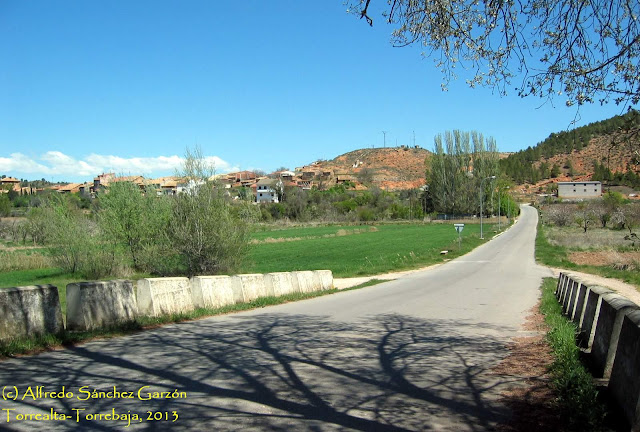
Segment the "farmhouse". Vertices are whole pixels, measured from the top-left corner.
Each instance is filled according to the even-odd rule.
[[[558,198],[596,198],[602,196],[602,186],[600,181],[582,181],[580,182],[557,182],[558,190]]]
[[[278,203],[278,195],[275,188],[281,188],[283,183],[279,180],[269,179],[262,179],[257,182],[256,199],[257,203]]]

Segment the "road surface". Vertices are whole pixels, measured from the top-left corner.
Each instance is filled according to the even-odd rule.
[[[525,206],[519,222],[507,232],[465,256],[433,269],[375,286],[289,304],[169,326],[116,339],[91,342],[72,348],[0,362],[0,385],[7,400],[0,399],[0,430],[96,430],[100,431],[135,430],[217,431],[221,430],[314,431],[358,430],[363,431],[490,430],[510,413],[498,400],[499,392],[514,379],[490,373],[506,354],[506,343],[517,334],[527,312],[536,302],[541,278],[551,273],[534,263],[534,243],[537,212]]]

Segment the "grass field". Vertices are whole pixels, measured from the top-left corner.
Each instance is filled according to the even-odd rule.
[[[479,237],[479,225],[467,224],[463,230],[460,250],[457,245],[457,233],[451,224],[387,224],[378,226],[327,226],[264,230],[253,233],[250,251],[244,266],[238,273],[264,273],[282,271],[331,269],[336,277],[349,277],[363,275],[373,275],[391,271],[415,268],[442,262],[468,252],[483,242]],[[53,268],[32,269],[0,272],[0,288],[5,287],[50,284],[58,286],[63,312],[66,304],[66,284],[85,280],[75,275]],[[485,239],[489,238],[494,226],[485,224]],[[440,250],[449,250],[448,255],[440,255]],[[131,279],[137,279],[149,275],[134,275]]]
[[[253,238],[261,243],[253,245],[245,267],[245,272],[264,273],[278,271],[329,269],[333,271],[335,277],[349,277],[380,274],[386,272],[414,268],[442,262],[465,253],[476,247],[483,242],[479,237],[480,226],[475,224],[467,224],[462,233],[462,242],[460,251],[457,245],[457,234],[452,224],[405,224],[403,225],[381,225],[373,227],[342,226],[307,228],[281,229],[256,233]],[[484,229],[487,234],[492,233],[493,225],[485,225]],[[448,250],[449,254],[445,256],[439,254],[443,250]]]

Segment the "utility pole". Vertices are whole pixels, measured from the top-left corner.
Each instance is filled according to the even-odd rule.
[[[382,131],[383,135],[383,143],[385,149],[386,147],[386,137],[387,131]]]

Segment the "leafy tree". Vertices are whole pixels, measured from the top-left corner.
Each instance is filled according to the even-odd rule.
[[[490,189],[482,179],[498,174],[498,159],[497,146],[492,138],[485,140],[481,133],[474,132],[469,133],[456,130],[435,137],[433,155],[428,159],[426,176],[429,187],[429,194],[432,201],[434,210],[451,214],[460,214],[476,212],[479,207],[478,192],[482,183],[485,190],[480,192],[486,196]]]
[[[12,206],[8,194],[2,193],[0,191],[0,217],[6,217],[10,215]]]
[[[433,56],[444,77],[443,87],[452,79],[458,66],[474,72],[474,76],[466,81],[472,87],[481,85],[493,88],[504,94],[514,78],[522,78],[521,82],[514,84],[520,96],[537,96],[547,98],[564,97],[567,105],[594,103],[637,104],[640,100],[640,74],[637,73],[640,53],[640,4],[635,0],[594,0],[587,2],[576,0],[525,0],[518,2],[461,0],[435,1],[396,0],[387,2],[366,0],[346,0],[350,10],[373,25],[370,9],[371,4],[381,5],[383,19],[395,27],[392,36],[393,45],[402,46],[417,44],[424,48],[423,55]]]
[[[162,240],[166,233],[170,215],[170,197],[157,196],[155,190],[150,188],[144,195],[137,185],[131,182],[117,182],[110,185],[104,193],[100,195],[99,200],[98,220],[101,228],[108,239],[116,245],[124,245],[135,268],[142,271],[150,271],[148,257],[145,251]]]
[[[619,207],[623,204],[624,198],[621,193],[614,191],[609,191],[603,195],[602,200],[608,212],[611,214],[615,213]]]
[[[112,275],[114,271],[120,264],[119,256],[114,248],[110,247],[110,243],[106,241],[92,221],[83,214],[67,196],[57,194],[49,197],[38,210],[30,215],[33,224],[43,228],[45,234],[41,237],[46,240],[46,244],[51,245],[51,253],[58,266],[67,272],[78,273],[88,278],[94,279]]]
[[[237,268],[248,252],[249,227],[246,221],[238,217],[231,207],[231,203],[224,198],[222,190],[216,187],[210,180],[215,167],[207,163],[199,148],[194,151],[187,150],[184,164],[179,176],[191,180],[195,186],[189,192],[178,195],[175,199],[168,231],[168,236],[182,267],[188,276],[212,274],[231,271]]]

